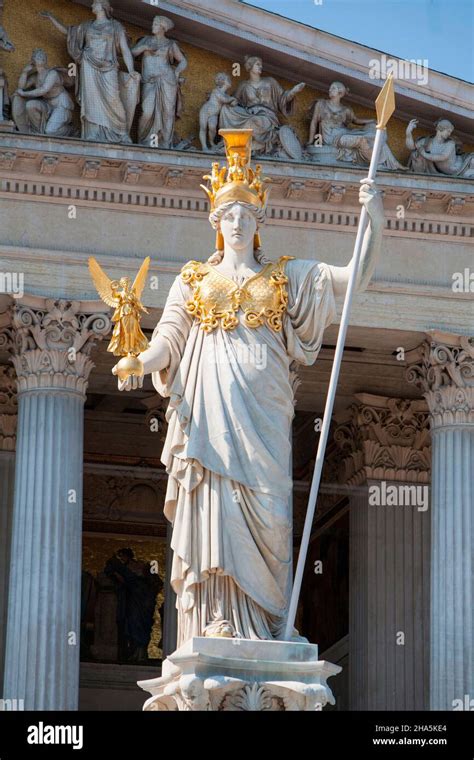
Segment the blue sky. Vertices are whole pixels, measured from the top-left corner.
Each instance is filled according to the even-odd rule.
[[[474,78],[474,0],[322,0],[321,6],[312,0],[254,0],[248,3],[296,20],[314,27],[406,59],[427,59],[429,68],[472,82]]]

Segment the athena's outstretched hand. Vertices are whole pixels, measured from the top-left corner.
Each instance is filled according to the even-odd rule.
[[[143,376],[134,376],[128,376],[125,380],[121,380],[118,377],[118,388],[120,392],[124,390],[128,391],[137,389],[142,388],[143,384]],[[116,376],[117,374],[117,364],[112,369],[112,374]]]

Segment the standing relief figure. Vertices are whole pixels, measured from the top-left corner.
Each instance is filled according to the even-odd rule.
[[[96,20],[82,23],[76,26],[66,26],[59,21],[48,11],[41,12],[42,16],[50,20],[57,29],[67,37],[67,45],[69,54],[78,67],[76,82],[76,97],[81,109],[82,139],[97,141],[131,143],[129,133],[138,99],[140,75],[134,71],[134,63],[123,25],[112,18],[112,9],[108,0],[94,0],[91,8]],[[123,58],[129,74],[119,71],[119,53]]]
[[[142,110],[138,127],[138,140],[140,144],[172,149],[175,121],[181,115],[182,106],[181,86],[185,80],[181,75],[187,66],[187,60],[176,42],[165,37],[166,33],[172,29],[174,24],[168,17],[157,16],[153,19],[152,30],[153,34],[139,40],[132,49],[132,55],[136,57],[142,55]]]
[[[421,173],[450,175],[468,178],[474,178],[474,153],[463,153],[461,144],[451,136],[455,126],[447,119],[440,119],[435,123],[436,135],[413,138],[413,132],[419,123],[415,118],[409,122],[406,132],[406,144],[411,153],[409,160],[409,166],[412,171]]]
[[[215,87],[210,94],[208,98],[201,108],[199,117],[200,125],[200,130],[199,137],[203,151],[209,152],[216,147],[215,142],[221,108],[224,104],[237,105],[238,103],[237,99],[228,93],[232,83],[229,75],[223,72],[219,72],[215,78]]]
[[[72,122],[74,103],[65,87],[74,84],[66,69],[48,67],[47,53],[42,49],[35,49],[30,61],[23,70],[20,76],[17,89],[12,98],[12,117],[18,130],[25,133],[44,134],[58,136],[70,136],[75,132]]]

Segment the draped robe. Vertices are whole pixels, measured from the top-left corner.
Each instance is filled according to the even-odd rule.
[[[272,77],[263,77],[257,85],[253,85],[250,81],[243,81],[234,93],[239,105],[224,104],[221,109],[219,119],[219,127],[229,129],[253,129],[253,152],[260,151],[271,153],[273,149],[279,145],[279,137],[280,121],[278,111],[287,116],[293,113],[294,102],[290,90],[284,90],[280,84]]]
[[[292,576],[291,425],[294,414],[292,363],[313,364],[319,352],[325,327],[335,319],[335,304],[330,268],[323,263],[294,259],[286,262],[288,305],[280,333],[265,325],[252,329],[241,322],[235,329],[226,331],[219,327],[207,334],[184,307],[192,295],[192,288],[177,276],[151,340],[161,335],[169,344],[171,358],[168,369],[153,374],[153,383],[160,394],[170,398],[167,412],[168,430],[161,458],[169,476],[165,502],[165,516],[173,523],[171,584],[177,595],[178,621],[178,646],[191,637],[205,635],[207,627],[226,619],[243,638],[263,639],[282,638],[291,589]]]
[[[341,105],[336,111],[332,109],[328,100],[318,100],[315,105],[313,116],[316,116],[324,145],[334,146],[338,148],[337,160],[346,161],[353,161],[370,164],[376,133],[375,123],[353,126],[356,117],[352,108]],[[385,130],[382,135],[382,144],[379,162],[379,166],[391,170],[403,170],[407,168],[400,164],[393,154],[387,143],[387,138]]]
[[[99,25],[93,21],[88,21],[75,26],[69,26],[67,39],[68,51],[72,58],[80,67],[76,83],[76,96],[81,108],[82,139],[112,142],[131,142],[127,129],[127,115],[121,97],[119,79],[119,58],[121,39],[125,38],[124,28],[119,22],[111,19],[105,24]]]
[[[175,40],[169,40],[146,58],[143,65],[142,96],[142,114],[139,125],[139,144],[150,145],[150,141],[153,135],[158,135],[160,147],[171,147],[172,142],[175,117],[179,119],[182,109],[182,96],[181,87],[176,75],[174,65],[181,61],[180,50]]]

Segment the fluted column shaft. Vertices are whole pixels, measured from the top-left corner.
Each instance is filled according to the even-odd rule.
[[[83,430],[83,396],[79,393],[47,389],[19,394],[18,437],[15,480],[14,514],[5,682],[5,698],[25,699],[25,709],[77,709],[79,654],[81,557]]]
[[[433,433],[433,488],[431,584],[431,710],[452,709],[458,704],[464,704],[466,694],[471,700],[474,695],[474,424],[464,428],[444,427],[436,429]]]
[[[4,686],[4,699],[24,700],[25,710],[76,710],[78,703],[79,681],[81,564],[83,441],[83,409],[88,376],[94,364],[88,356],[96,338],[108,330],[108,320],[100,315],[89,317],[79,314],[77,303],[48,300],[43,311],[19,305],[14,308],[13,323],[15,350],[14,361],[18,382],[18,419],[13,518]]]
[[[428,687],[429,659],[426,645],[429,638],[429,559],[430,537],[429,513],[418,511],[416,506],[370,505],[369,487],[381,487],[381,481],[372,481],[350,498],[350,584],[349,588],[350,710],[422,710],[428,708]],[[410,487],[419,488],[419,484],[386,480],[388,488]]]
[[[434,710],[466,709],[474,695],[474,406],[474,338],[432,331],[423,345],[411,353],[408,379],[422,390],[429,406],[431,431],[433,442],[431,527],[432,531],[431,588],[430,707]]]
[[[13,367],[3,364],[0,368],[0,697],[2,697],[5,653],[10,565],[13,510],[14,478],[17,413],[16,385]],[[0,346],[4,349],[9,346],[8,335],[0,330]]]
[[[350,503],[349,638],[349,701],[351,710],[422,710],[428,707],[428,650],[426,644],[429,632],[429,561],[430,539],[429,494],[430,441],[428,426],[428,411],[425,402],[374,396],[370,394],[356,394],[357,402],[349,409],[348,419],[335,430],[335,439],[344,454],[340,479],[349,485]]]
[[[10,568],[11,542],[13,503],[15,456],[14,452],[0,451],[0,683],[3,684],[8,601],[8,591]]]

